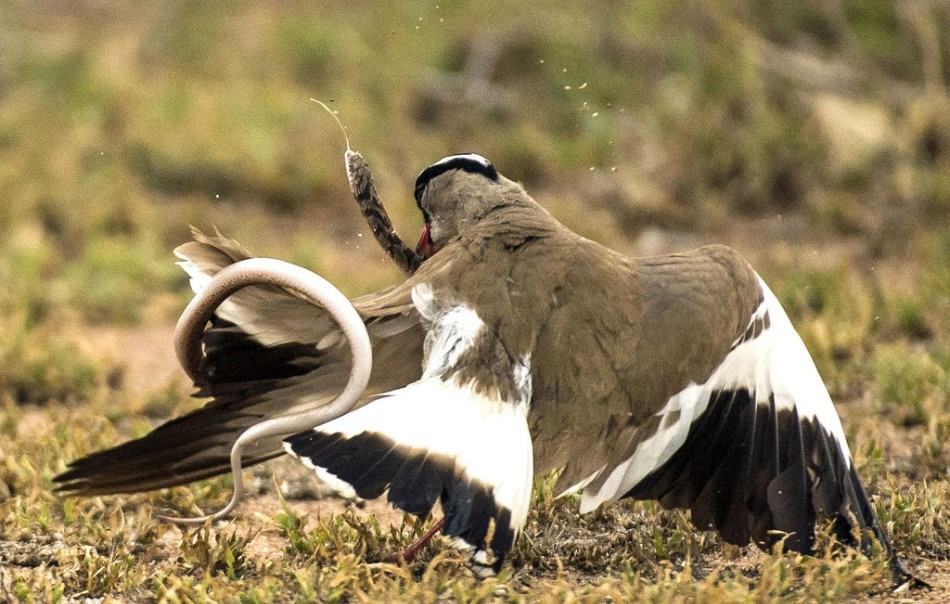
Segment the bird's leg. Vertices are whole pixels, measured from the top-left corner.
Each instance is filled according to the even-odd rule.
[[[351,191],[371,229],[378,243],[391,259],[407,274],[415,273],[423,259],[398,236],[380,199],[367,164],[360,153],[348,149],[345,153],[345,163]]]
[[[387,562],[399,562],[401,561],[410,562],[415,559],[419,552],[442,528],[445,522],[445,518],[441,517],[424,535],[408,546],[401,554],[393,555],[386,559]]]

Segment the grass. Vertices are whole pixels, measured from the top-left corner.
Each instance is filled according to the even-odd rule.
[[[398,230],[410,240],[421,224],[410,191],[418,170],[447,153],[470,150],[484,154],[578,232],[629,253],[678,249],[703,242],[727,242],[749,258],[786,306],[831,391],[878,513],[909,565],[938,587],[910,597],[941,602],[950,588],[950,194],[950,103],[947,97],[950,13],[935,4],[848,0],[827,3],[737,2],[714,5],[680,2],[604,3],[600,11],[565,2],[517,3],[398,2],[324,6],[293,2],[262,6],[174,0],[153,11],[76,0],[41,9],[5,2],[0,30],[0,533],[0,601],[65,602],[85,600],[170,602],[463,601],[617,602],[889,600],[881,558],[766,554],[724,545],[714,535],[692,531],[688,516],[647,502],[623,503],[581,518],[574,499],[553,500],[549,483],[539,479],[528,527],[499,579],[477,582],[445,544],[432,546],[411,566],[383,562],[426,528],[371,504],[362,511],[339,502],[289,498],[314,491],[307,472],[287,464],[270,464],[252,472],[256,495],[235,522],[184,533],[151,520],[154,509],[210,509],[230,496],[227,477],[146,495],[76,500],[53,495],[51,479],[69,460],[137,435],[197,404],[171,358],[168,334],[190,292],[169,251],[188,239],[188,226],[218,227],[259,253],[303,263],[355,295],[384,288],[400,276],[371,241],[346,188],[338,129],[308,98],[321,98],[339,111],[356,149],[365,153]]]
[[[247,602],[391,600],[432,601],[589,601],[645,599],[664,603],[704,598],[719,602],[770,599],[795,602],[884,597],[887,580],[886,564],[880,557],[767,555],[722,544],[712,533],[695,533],[685,512],[666,512],[652,502],[624,503],[581,517],[575,499],[553,499],[549,481],[539,481],[527,530],[512,552],[511,564],[497,580],[475,582],[451,548],[431,546],[418,562],[405,566],[383,562],[421,534],[425,524],[405,519],[385,519],[337,504],[332,513],[308,514],[300,501],[281,502],[266,485],[257,508],[226,525],[181,532],[152,520],[153,509],[209,509],[227,500],[230,481],[221,478],[149,495],[65,500],[51,493],[51,478],[70,459],[147,431],[157,417],[165,417],[189,406],[180,383],[155,384],[138,393],[107,381],[115,369],[92,353],[34,330],[32,348],[45,352],[32,363],[62,377],[52,379],[24,373],[22,379],[37,394],[52,382],[68,393],[23,400],[7,385],[0,431],[0,555],[4,560],[0,588],[7,599],[40,602],[106,596],[122,600],[174,602],[234,601]],[[945,588],[941,573],[927,575],[950,558],[950,486],[948,482],[950,414],[946,315],[928,312],[946,289],[944,232],[927,235],[922,259],[900,265],[903,282],[899,296],[879,287],[879,276],[857,272],[847,263],[792,269],[776,264],[771,281],[818,359],[834,369],[846,385],[837,399],[860,469],[871,490],[879,516],[910,565]],[[834,346],[821,339],[849,321],[853,334]],[[903,318],[908,303],[924,309],[910,326]],[[284,480],[287,468],[263,468],[262,476]],[[63,376],[64,371],[91,376],[90,386]]]

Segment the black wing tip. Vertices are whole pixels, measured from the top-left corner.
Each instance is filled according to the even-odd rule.
[[[69,496],[76,495],[80,496],[85,495],[90,488],[95,489],[96,477],[101,478],[107,473],[100,467],[98,455],[105,452],[99,452],[70,462],[65,470],[52,478],[52,482],[56,485],[53,492]]]
[[[75,461],[67,470],[52,478],[54,485],[53,492],[59,495],[69,497],[82,497],[139,492],[148,489],[136,488],[135,484],[100,469],[83,467],[82,463],[86,458]]]
[[[57,485],[53,490],[54,494],[64,497],[92,497],[106,495],[113,495],[133,493],[138,491],[130,490],[104,488],[94,483],[79,480]]]
[[[54,486],[53,493],[59,495],[67,497],[84,495],[84,490],[81,481],[71,480],[65,479],[60,476],[53,477]]]
[[[114,448],[98,452],[71,462],[66,470],[53,478],[54,492],[66,496],[94,496],[141,493],[183,485],[228,473],[231,469],[229,456],[225,454],[184,461],[180,448],[154,449],[154,454],[143,456],[125,454],[130,446],[140,446],[140,438]],[[276,450],[253,457],[245,457],[242,465],[246,468],[285,454],[283,450]]]
[[[781,541],[786,550],[807,554],[814,553],[816,528],[821,519],[831,520],[834,537],[844,545],[858,547],[867,554],[873,550],[872,534],[890,556],[892,550],[847,453],[832,434],[815,418],[801,417],[795,409],[777,407],[773,396],[767,402],[758,402],[752,392],[741,389],[714,392],[706,412],[692,422],[684,446],[625,495],[640,499],[657,499],[666,508],[690,508],[695,523],[702,529],[716,529],[725,541],[741,546],[751,541],[766,552]]]
[[[397,443],[389,437],[374,432],[364,432],[349,436],[339,433],[327,433],[310,430],[285,439],[290,451],[313,467],[323,469],[350,486],[360,498],[373,499],[387,493],[387,500],[395,507],[420,518],[428,517],[436,501],[440,501],[446,519],[441,532],[446,536],[459,539],[473,549],[473,563],[484,566],[474,558],[486,549],[486,537],[493,522],[494,532],[489,546],[494,556],[491,566],[497,571],[514,542],[516,532],[512,526],[510,510],[496,502],[492,488],[465,476],[450,457]]]

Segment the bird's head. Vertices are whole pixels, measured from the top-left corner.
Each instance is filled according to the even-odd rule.
[[[426,222],[415,252],[427,260],[454,237],[477,222],[495,207],[511,204],[512,198],[523,192],[520,186],[500,175],[489,161],[480,155],[470,153],[448,156],[429,166],[418,175],[415,187],[415,198]]]

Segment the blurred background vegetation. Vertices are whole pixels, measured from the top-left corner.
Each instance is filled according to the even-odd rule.
[[[51,479],[71,459],[149,430],[155,423],[196,404],[170,350],[172,325],[191,294],[171,251],[189,238],[189,225],[226,232],[257,253],[305,264],[355,296],[394,283],[401,275],[377,247],[350,197],[343,169],[344,141],[335,123],[310,97],[327,102],[345,123],[354,148],[364,153],[399,232],[412,243],[422,227],[411,189],[418,171],[447,154],[472,150],[486,156],[574,230],[630,255],[661,253],[713,242],[727,243],[746,255],[776,291],[812,353],[839,407],[860,472],[897,547],[928,580],[950,584],[932,565],[950,561],[950,2],[946,0],[499,1],[405,0],[336,2],[179,0],[140,3],[97,0],[0,0],[0,581],[26,602],[68,593],[139,594],[184,580],[226,593],[218,601],[256,601],[233,576],[234,552],[225,581],[214,584],[211,562],[183,572],[179,554],[154,554],[167,565],[154,574],[137,547],[161,533],[144,502],[184,509],[224,498],[226,479],[138,498],[66,500],[51,493]],[[707,534],[693,551],[673,516],[638,503],[633,516],[650,528],[603,529],[593,541],[656,539],[656,555],[613,548],[596,556],[652,585],[654,565],[709,553],[716,540]],[[536,504],[517,566],[530,574],[565,559],[569,573],[584,571],[559,537],[547,551],[543,534],[572,502]],[[256,561],[271,587],[296,602],[295,585],[312,586],[326,560],[281,562],[297,582]],[[3,573],[12,548],[62,547],[53,574],[37,584],[50,555],[27,558],[9,580]],[[603,514],[565,521],[568,526],[606,526]],[[117,528],[115,510],[127,510],[130,529]],[[827,576],[846,583],[858,575],[847,569]],[[794,602],[781,580],[774,593]]]
[[[188,239],[188,227],[219,228],[261,254],[281,257],[314,268],[355,296],[393,282],[399,276],[372,241],[349,195],[342,165],[343,140],[336,125],[309,97],[324,100],[340,114],[355,148],[366,156],[398,229],[412,242],[421,223],[410,194],[415,174],[446,154],[473,150],[488,157],[575,230],[627,253],[657,253],[720,240],[748,255],[781,294],[837,397],[859,398],[876,383],[875,399],[911,424],[929,424],[928,404],[940,412],[931,436],[945,426],[950,353],[950,4],[943,0],[665,1],[544,2],[366,1],[335,3],[172,0],[142,4],[86,0],[0,1],[0,393],[12,402],[84,401],[123,382],[122,348],[105,361],[88,343],[115,326],[171,325],[189,295],[185,275],[174,266],[171,249]]]

